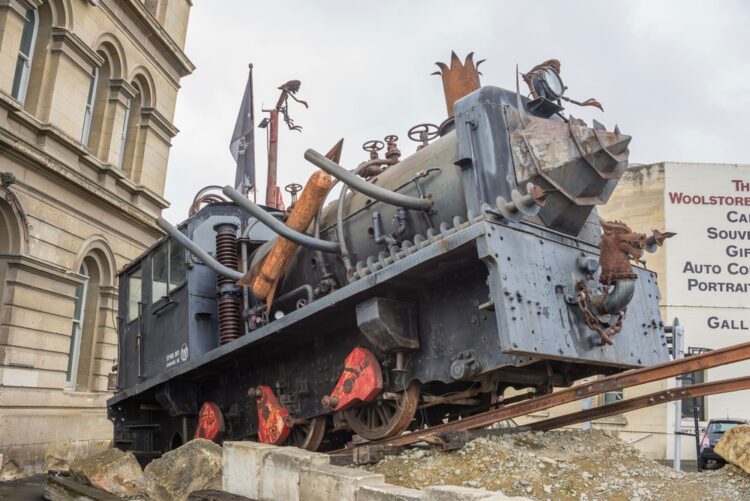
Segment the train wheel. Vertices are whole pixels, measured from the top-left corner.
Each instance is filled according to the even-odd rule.
[[[325,435],[326,423],[326,416],[318,416],[309,420],[303,424],[295,424],[290,433],[284,445],[292,446],[311,451],[316,451],[320,446]]]
[[[358,406],[342,412],[344,418],[355,433],[368,440],[376,440],[399,434],[407,429],[413,419],[417,409],[419,394],[419,383],[415,381],[411,383],[408,389],[398,395],[397,399],[379,399]]]

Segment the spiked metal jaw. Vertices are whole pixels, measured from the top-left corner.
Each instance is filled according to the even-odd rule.
[[[443,83],[447,112],[449,117],[454,116],[453,106],[455,101],[480,88],[479,72],[477,68],[484,60],[474,63],[473,58],[473,52],[469,53],[462,63],[454,51],[451,54],[450,66],[440,62],[435,63],[441,70],[432,74],[441,76]]]

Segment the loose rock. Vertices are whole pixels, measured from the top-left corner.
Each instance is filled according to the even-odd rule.
[[[366,468],[371,471],[384,474],[387,482],[418,489],[433,485],[463,485],[501,492],[507,496],[525,496],[537,500],[595,500],[684,501],[689,499],[722,500],[750,499],[750,476],[731,464],[719,470],[703,472],[677,472],[644,456],[636,449],[618,439],[615,434],[594,430],[560,430],[542,433],[522,433],[500,437],[482,437],[469,442],[462,451],[433,451],[418,459],[412,452],[406,451],[399,455],[386,457],[379,463]]]
[[[186,500],[192,491],[215,489],[221,489],[222,481],[222,448],[209,440],[201,439],[195,439],[151,462],[144,470],[149,497],[156,501],[175,501]]]
[[[135,496],[144,494],[146,490],[146,482],[138,461],[132,453],[113,448],[74,463],[70,465],[70,475],[79,482],[93,486],[118,496]]]
[[[724,433],[722,437],[715,445],[714,451],[730,463],[734,464],[743,469],[746,473],[750,474],[750,425],[738,425]]]

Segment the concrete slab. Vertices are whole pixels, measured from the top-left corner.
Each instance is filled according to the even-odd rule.
[[[431,501],[473,501],[477,500],[488,501],[504,501],[508,500],[519,501],[532,501],[524,497],[510,497],[498,492],[488,491],[483,489],[479,489],[455,486],[432,486],[424,488],[425,498]]]
[[[222,486],[223,490],[238,495],[245,496],[252,499],[258,499],[260,495],[260,484],[261,472],[264,458],[270,452],[278,449],[278,447],[262,443],[246,441],[223,442],[223,468]]]
[[[403,487],[385,483],[375,483],[371,484],[367,483],[358,487],[354,500],[357,501],[419,501],[426,500],[425,493],[419,490]]]
[[[329,464],[330,459],[328,455],[308,451],[292,447],[282,447],[270,452],[263,458],[260,480],[260,494],[257,498],[261,501],[300,501],[300,473],[304,467],[323,465]]]
[[[361,470],[330,465],[321,465],[319,466],[311,466],[302,468],[300,475],[300,500],[313,501],[348,500],[354,501],[357,488],[361,485],[369,483],[384,483],[384,475],[372,473]]]

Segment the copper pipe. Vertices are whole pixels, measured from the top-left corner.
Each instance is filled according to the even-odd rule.
[[[239,281],[237,285],[249,286],[256,297],[262,300],[266,300],[274,289],[276,283],[288,264],[297,248],[298,244],[279,236],[263,261],[257,273],[252,276],[248,273]],[[289,228],[298,231],[305,231],[324,202],[326,196],[332,185],[332,176],[322,171],[316,171],[309,179],[297,203],[288,218],[286,223]]]

